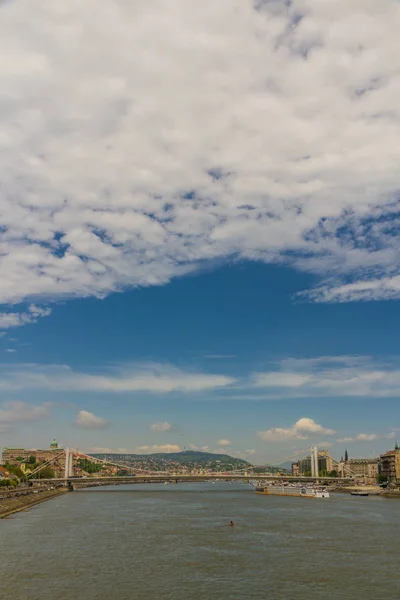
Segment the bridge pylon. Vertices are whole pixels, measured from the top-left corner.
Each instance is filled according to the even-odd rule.
[[[73,452],[70,448],[66,448],[65,453],[65,466],[64,475],[65,479],[68,479],[73,473],[72,474],[73,468]]]

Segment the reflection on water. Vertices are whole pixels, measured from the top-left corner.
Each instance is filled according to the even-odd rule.
[[[138,485],[91,489],[68,494],[38,506],[9,520],[0,521],[0,600],[158,600],[162,599],[185,600],[400,600],[400,502],[394,500],[333,495],[327,500],[258,496],[245,484],[218,484]]]

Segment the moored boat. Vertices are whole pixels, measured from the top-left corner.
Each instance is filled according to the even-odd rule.
[[[329,492],[324,488],[307,486],[289,485],[275,485],[272,484],[268,485],[255,487],[256,494],[275,496],[304,497],[307,498],[329,498]]]

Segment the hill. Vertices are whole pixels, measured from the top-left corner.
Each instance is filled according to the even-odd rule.
[[[245,469],[251,467],[250,463],[242,459],[233,457],[226,454],[217,454],[206,452],[189,450],[187,451],[172,453],[158,453],[142,455],[138,454],[91,454],[91,456],[114,462],[137,466],[142,468],[157,469],[161,470],[167,468],[180,467],[208,469],[224,471],[230,470]]]

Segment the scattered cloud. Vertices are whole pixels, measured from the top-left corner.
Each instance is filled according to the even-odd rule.
[[[392,432],[388,434],[383,434],[369,433],[371,434],[364,433],[360,433],[354,436],[350,436],[337,439],[337,443],[344,443],[367,442],[371,442],[380,439],[393,440],[396,436],[394,432]]]
[[[16,353],[17,351],[16,349],[8,348],[6,350],[7,353]]]
[[[136,448],[135,453],[140,454],[164,453],[170,453],[181,452],[182,450],[180,446],[175,444],[166,444],[162,445],[152,445],[150,446],[146,445],[140,446]]]
[[[28,308],[26,312],[16,313],[14,312],[0,313],[0,328],[5,329],[22,326],[28,324],[36,323],[39,318],[45,317],[50,315],[52,311],[50,308],[42,308],[35,305],[31,304]]]
[[[170,430],[172,426],[169,422],[165,421],[166,422],[160,422],[150,425],[150,429],[154,431],[160,432],[164,432]]]
[[[208,445],[198,446],[193,444],[189,444],[188,447],[191,450],[207,452],[211,452],[210,448]]]
[[[0,432],[1,434],[5,434],[12,433],[14,431],[13,428],[8,425],[0,425]]]
[[[262,373],[255,373],[250,380],[254,390],[261,390],[264,398],[336,397],[397,397],[400,393],[400,362],[398,358],[393,358],[379,362],[368,356],[336,356],[332,357],[319,357],[311,359],[284,359],[279,364],[279,369]],[[252,399],[258,399],[256,394]]]
[[[8,366],[0,365],[0,389],[42,389],[55,391],[100,392],[134,392],[138,391],[156,393],[166,393],[173,392],[192,393],[228,386],[234,383],[234,379],[225,375],[209,374],[183,371],[168,365],[143,363],[110,369],[104,369],[101,374],[86,373],[75,371],[65,365],[49,365],[19,364]]]
[[[311,419],[306,417],[299,419],[291,428],[272,428],[268,430],[258,432],[258,437],[264,441],[271,442],[284,442],[290,440],[306,440],[310,438],[310,436],[317,434],[330,435],[334,435],[336,432],[332,429],[325,428]]]
[[[80,428],[85,429],[100,429],[106,427],[109,423],[103,418],[99,417],[88,411],[80,410],[77,415],[75,421],[75,425]]]
[[[336,431],[322,427],[321,425],[316,423],[313,419],[309,418],[300,418],[294,426],[294,429],[301,432],[306,432],[311,434],[315,434],[334,435]]]
[[[33,20],[29,1],[1,5],[0,36],[7,61],[0,70],[0,89],[7,91],[2,102],[0,151],[1,209],[0,249],[2,260],[1,303],[14,303],[26,298],[101,297],[129,286],[161,285],[211,260],[236,258],[285,263],[321,276],[321,285],[308,296],[319,301],[391,298],[400,296],[397,191],[400,187],[398,163],[400,53],[395,52],[400,24],[400,3],[369,0],[357,13],[350,1],[322,2],[306,0],[298,2],[232,2],[225,0],[193,3],[174,0],[168,3],[129,1],[70,0],[66,3],[36,2]],[[3,317],[6,328],[24,323],[17,314]],[[106,60],[97,60],[107,48]],[[335,278],[325,281],[327,271]]]
[[[87,452],[93,454],[131,454],[135,453],[131,450],[126,448],[113,448],[105,447],[91,446]]]
[[[304,435],[297,431],[293,428],[272,428],[265,431],[261,431],[257,433],[257,436],[264,441],[271,442],[283,442],[294,439],[299,440],[304,440],[309,439],[308,436]]]
[[[0,423],[26,422],[40,420],[50,416],[50,403],[45,403],[38,406],[15,400],[13,401],[3,402],[0,406]]]
[[[354,281],[356,282],[331,287],[327,285],[323,285],[307,293],[308,297],[317,302],[343,302],[362,301],[387,300],[398,299],[400,296],[400,274],[392,277],[384,277],[380,279]]]
[[[211,355],[206,355],[205,358],[210,359],[233,359],[237,357],[237,355],[233,355],[225,354],[227,355],[221,354],[209,354]]]
[[[227,446],[231,445],[231,441],[227,439],[221,439],[217,442],[218,446]]]

